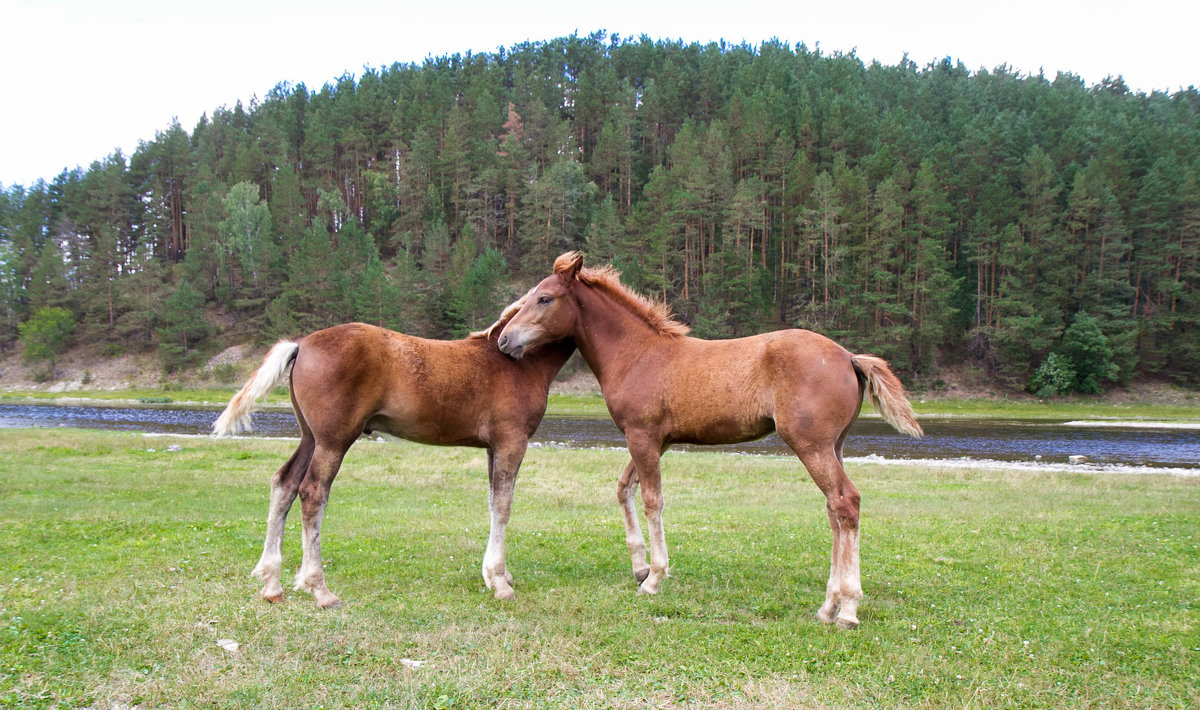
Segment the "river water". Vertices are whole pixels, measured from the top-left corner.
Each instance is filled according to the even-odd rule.
[[[1035,466],[1066,465],[1071,456],[1087,456],[1087,468],[1156,469],[1200,476],[1200,425],[1106,422],[1074,422],[1035,420],[980,420],[926,417],[921,420],[927,436],[917,441],[899,434],[877,418],[860,418],[844,445],[848,461],[883,459],[956,463],[997,462]],[[219,411],[212,409],[186,408],[170,405],[116,406],[67,406],[56,404],[0,404],[0,427],[70,427],[185,435],[207,435]],[[594,418],[546,418],[533,439],[534,445],[582,448],[624,448],[624,437],[609,420]],[[254,436],[299,437],[299,431],[291,411],[262,411],[253,413]],[[749,454],[792,455],[776,434],[757,441],[718,447],[677,446],[673,450],[707,449]]]

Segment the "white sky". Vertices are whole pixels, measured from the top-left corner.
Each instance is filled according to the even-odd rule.
[[[151,140],[176,117],[189,134],[202,114],[265,94],[280,81],[303,82],[313,91],[347,72],[456,53],[489,52],[524,41],[604,30],[622,37],[758,43],[773,37],[826,52],[855,50],[864,63],[896,64],[906,51],[918,67],[947,56],[973,70],[1006,65],[1025,74],[1071,72],[1092,86],[1108,75],[1121,75],[1133,91],[1173,91],[1200,84],[1200,4],[1194,0],[949,2],[762,0],[639,0],[483,2],[476,0],[293,0],[289,2],[242,0],[0,0],[0,74],[3,102],[0,112],[0,184],[7,186],[54,178],[64,167],[85,166],[121,148],[128,158],[141,140]]]

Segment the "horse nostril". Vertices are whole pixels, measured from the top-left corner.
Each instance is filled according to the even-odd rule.
[[[503,335],[499,338],[498,343],[499,347],[502,348],[506,347],[509,339],[507,335]]]

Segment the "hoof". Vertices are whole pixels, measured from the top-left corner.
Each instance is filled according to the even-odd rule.
[[[263,594],[262,599],[273,604],[279,604],[283,603],[284,599],[282,592],[275,594]]]
[[[656,588],[651,588],[644,584],[639,585],[637,590],[637,594],[642,595],[656,595],[660,591]]]
[[[836,619],[836,628],[844,630],[851,630],[858,627],[859,623],[857,619],[841,618]]]
[[[649,568],[639,570],[635,570],[633,574],[637,583],[640,585],[648,578],[650,572]]]
[[[494,598],[500,601],[512,601],[516,599],[515,590],[509,589],[508,590],[496,591],[494,594]]]
[[[337,609],[342,606],[342,602],[336,597],[331,597],[333,598],[318,601],[318,607],[324,609]]]
[[[831,624],[835,623],[835,618],[832,613],[826,614],[824,610],[820,610],[814,615],[814,619],[824,624]]]

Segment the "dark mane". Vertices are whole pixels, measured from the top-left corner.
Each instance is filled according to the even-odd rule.
[[[602,267],[586,267],[579,270],[577,277],[582,283],[602,290],[624,305],[644,320],[661,335],[676,337],[686,336],[690,331],[689,326],[677,320],[673,316],[671,307],[663,301],[649,298],[636,293],[621,283],[619,278],[620,273],[610,266]]]

